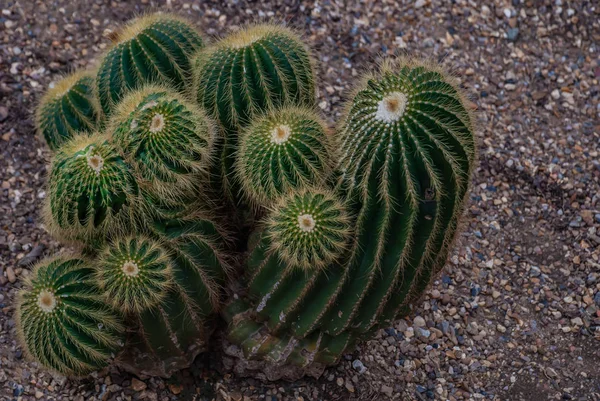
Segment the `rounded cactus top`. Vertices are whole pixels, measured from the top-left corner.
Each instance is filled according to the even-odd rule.
[[[133,20],[113,36],[114,45],[105,55],[101,61],[96,80],[99,100],[104,111],[108,116],[117,104],[129,90],[139,88],[147,83],[157,83],[168,84],[178,90],[183,90],[191,75],[191,68],[190,57],[203,46],[203,41],[194,27],[183,18],[169,14],[151,14]]]
[[[245,196],[252,202],[259,205],[266,205],[271,203],[281,195],[292,190],[321,184],[329,174],[332,161],[331,147],[325,124],[317,114],[307,109],[292,107],[288,107],[276,111],[258,119],[249,126],[242,135],[236,162],[236,173]]]
[[[124,160],[117,149],[109,141],[107,135],[97,135],[77,138],[61,147],[52,160],[49,176],[47,204],[45,212],[46,222],[51,232],[64,239],[73,240],[86,240],[99,236],[103,237],[108,234],[125,231],[131,223],[131,207],[138,194],[138,186],[130,167]]]
[[[157,305],[166,295],[168,290],[172,283],[172,268],[168,254],[157,241],[142,237],[117,239],[102,252],[96,265],[96,276],[106,298],[115,308],[125,313],[140,313]]]
[[[305,190],[283,196],[275,206],[266,221],[266,231],[271,243],[271,247],[285,264],[307,270],[322,269],[339,258],[345,251],[351,235],[350,224],[350,219],[343,204],[333,194],[323,190]]]
[[[123,345],[124,328],[116,312],[107,306],[94,280],[94,271],[89,262],[78,257],[68,257],[63,256],[43,261],[35,267],[24,288],[20,293],[17,308],[17,326],[20,340],[26,351],[48,368],[69,376],[82,376],[107,365],[115,352]]]
[[[188,190],[196,181],[198,174],[205,172],[209,169],[211,148],[217,132],[212,123],[201,109],[186,101],[179,95],[168,89],[157,86],[149,86],[129,94],[118,107],[111,119],[109,129],[116,143],[123,151],[127,160],[136,170],[141,178],[152,185],[154,192],[171,198],[179,190]]]
[[[64,143],[77,134],[86,134],[97,129],[101,119],[101,111],[93,92],[94,82],[94,74],[88,71],[80,71],[65,77],[59,81],[44,94],[36,110],[36,127],[40,135],[44,138],[51,150],[55,151]]]
[[[341,142],[339,146],[341,153],[338,168],[345,188],[362,188],[362,194],[368,188],[371,173],[379,174],[380,179],[379,188],[381,197],[385,198],[395,180],[388,179],[396,174],[394,165],[399,163],[405,177],[417,177],[423,175],[416,169],[423,169],[431,179],[431,188],[441,188],[442,184],[435,180],[440,176],[432,166],[437,153],[449,162],[462,185],[467,185],[470,167],[475,156],[473,137],[473,117],[455,80],[439,67],[425,62],[402,59],[384,62],[378,71],[367,75],[357,89],[355,95],[348,105],[346,114],[340,130]],[[411,185],[408,190],[423,198],[428,187],[421,191]],[[437,149],[435,154],[428,149]],[[418,163],[412,159],[424,161]]]
[[[313,62],[308,48],[292,30],[282,26],[263,24],[248,27],[232,34],[199,52],[196,58],[196,67],[194,71],[194,92],[198,99],[198,103],[218,119],[226,129],[236,130],[248,124],[254,116],[266,110],[286,104],[312,106],[315,101],[315,88],[313,68]]]

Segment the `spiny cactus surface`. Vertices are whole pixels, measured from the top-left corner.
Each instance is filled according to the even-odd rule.
[[[189,364],[199,352],[204,351],[213,328],[211,323],[222,302],[223,290],[228,272],[228,264],[223,253],[225,240],[220,227],[214,222],[201,216],[192,216],[181,219],[174,219],[156,222],[153,227],[153,235],[160,239],[162,248],[166,254],[171,268],[172,281],[166,290],[164,297],[153,307],[141,311],[138,315],[139,331],[129,339],[129,349],[121,358],[120,363],[127,368],[140,369],[164,376],[170,375],[175,367],[183,363]]]
[[[386,324],[421,294],[434,275],[444,266],[460,218],[475,156],[475,148],[472,116],[454,79],[438,67],[423,62],[400,59],[384,63],[376,74],[365,77],[350,104],[341,129],[341,158],[338,168],[340,175],[338,189],[354,202],[354,212],[357,216],[355,248],[348,265],[348,277],[341,292],[326,318],[323,326],[326,332],[335,335],[350,327],[358,332],[365,332],[377,324]]]
[[[244,193],[255,205],[268,205],[282,195],[294,190],[322,184],[329,173],[332,162],[332,151],[325,124],[317,114],[307,109],[292,107],[288,107],[273,112],[253,122],[242,134],[237,158],[236,173]]]
[[[55,151],[64,143],[73,137],[80,134],[89,134],[101,126],[102,114],[93,93],[94,81],[94,74],[83,70],[70,75],[57,82],[54,87],[50,88],[41,100],[36,110],[36,129],[44,138],[51,150]]]
[[[139,182],[143,181],[152,193],[164,200],[181,201],[181,197],[189,195],[201,184],[200,179],[205,178],[210,165],[211,148],[216,135],[215,128],[203,111],[168,89],[156,86],[146,86],[141,90],[130,93],[119,106],[111,119],[109,129],[116,144],[123,152],[127,161],[135,168]]]
[[[258,25],[240,31],[200,51],[195,59],[193,91],[199,104],[225,128],[225,141],[221,156],[220,170],[226,190],[232,197],[236,196],[229,180],[234,173],[233,168],[238,141],[239,130],[246,126],[261,113],[285,105],[295,105],[312,106],[315,102],[315,87],[312,60],[307,48],[290,29],[271,25]]]
[[[172,284],[172,263],[167,252],[158,241],[142,237],[130,237],[126,238],[120,238],[107,246],[100,256],[96,266],[96,277],[107,301],[111,303],[115,309],[119,310],[126,315],[133,313],[137,314],[156,306],[164,299]]]
[[[287,104],[305,105],[310,106],[315,102],[313,63],[307,48],[293,31],[287,28],[273,25],[257,25],[240,31],[200,51],[197,57],[194,72],[194,90],[199,104],[215,115],[224,127],[230,130],[235,130],[248,124],[257,113]]]
[[[352,241],[340,264],[328,262],[322,272],[295,270],[287,257],[273,258],[268,246],[274,237],[265,235],[248,259],[247,268],[253,273],[248,285],[252,306],[247,310],[237,310],[231,320],[228,338],[241,347],[246,358],[280,360],[282,350],[301,348],[305,354],[317,356],[322,346],[327,348],[328,365],[336,362],[348,345],[368,336],[374,329],[389,324],[392,319],[407,312],[410,305],[421,295],[432,278],[444,266],[461,214],[475,155],[472,117],[454,80],[438,68],[422,62],[400,60],[383,64],[380,71],[365,78],[348,106],[340,131],[340,160],[336,170],[336,194],[344,200],[353,219]],[[312,362],[292,357],[292,353],[284,358],[285,363],[308,369]],[[294,246],[288,240],[285,252],[293,254]],[[285,261],[288,269],[277,270],[278,261]],[[313,256],[321,255],[318,248],[308,248]]]
[[[303,304],[315,300],[306,298],[317,283],[342,274],[343,267],[335,263],[345,252],[351,237],[350,220],[343,205],[333,194],[320,190],[307,190],[284,197],[276,205],[267,220],[261,240],[251,253],[248,260],[247,268],[251,276],[248,284],[249,294],[256,299],[256,313],[268,320],[267,325],[273,330],[280,330],[285,327],[296,326],[300,320],[317,320],[318,316],[305,309]]]
[[[47,368],[72,376],[82,376],[107,365],[115,354],[123,344],[124,328],[117,314],[107,306],[94,279],[94,271],[89,261],[76,257],[67,257],[63,256],[41,262],[35,268],[24,289],[20,292],[17,310],[19,336],[28,353]]]
[[[106,53],[101,62],[96,79],[97,91],[100,103],[104,112],[109,115],[129,90],[136,89],[147,83],[160,83],[169,85],[178,90],[183,90],[190,79],[191,69],[191,63],[190,59],[195,52],[203,46],[203,42],[197,31],[184,19],[171,15],[152,14],[133,20],[116,35],[114,46]]]
[[[49,176],[48,193],[46,209],[46,221],[51,231],[61,238],[71,240],[90,240],[97,237],[103,237],[109,234],[124,232],[132,229],[134,225],[132,206],[138,193],[138,185],[129,165],[125,162],[117,148],[109,142],[107,135],[97,135],[75,139],[62,147],[53,158]]]

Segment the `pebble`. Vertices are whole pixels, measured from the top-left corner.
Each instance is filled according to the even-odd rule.
[[[511,28],[507,29],[507,39],[512,42],[516,41],[518,39],[519,33],[519,28]]]
[[[389,386],[385,385],[382,385],[380,391],[386,395],[386,396],[391,397],[393,396],[393,388]]]
[[[356,370],[359,374],[363,374],[367,369],[364,365],[360,360],[357,359],[352,362],[352,366],[354,370]]]
[[[416,316],[413,321],[413,325],[416,327],[425,327],[426,325],[426,323],[424,319],[420,316]]]
[[[146,383],[135,378],[132,378],[131,383],[131,387],[134,391],[139,392],[145,390],[147,387]]]
[[[16,276],[14,271],[12,267],[9,266],[6,270],[6,274],[7,278],[10,283],[15,283],[16,281]]]

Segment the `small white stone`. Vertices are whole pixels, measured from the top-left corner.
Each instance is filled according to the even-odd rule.
[[[426,325],[426,323],[423,317],[419,316],[416,316],[413,321],[413,325],[416,327],[425,327]]]

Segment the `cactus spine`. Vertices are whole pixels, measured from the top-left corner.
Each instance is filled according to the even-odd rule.
[[[91,72],[81,71],[70,75],[62,79],[53,87],[48,90],[41,100],[36,111],[36,126],[37,130],[47,143],[51,150],[55,151],[64,143],[78,134],[88,134],[99,128],[102,118],[102,114],[93,93],[94,76]]]
[[[216,135],[215,128],[204,112],[175,93],[167,89],[156,86],[146,86],[141,90],[130,93],[117,108],[110,121],[109,129],[116,144],[122,151],[126,159],[136,171],[138,180],[148,191],[164,200],[180,201],[182,197],[191,195],[197,187],[201,178],[206,178],[210,164],[211,148]]]
[[[115,147],[109,142],[107,135],[99,135],[77,138],[61,148],[53,158],[49,176],[49,184],[45,220],[52,232],[63,239],[89,241],[108,235],[128,231],[135,225],[131,208],[138,194],[138,186],[129,166],[125,162]]]
[[[89,261],[76,257],[58,257],[53,259],[43,261],[35,267],[24,289],[20,292],[16,313],[20,340],[29,354],[46,367],[66,375],[75,376],[82,376],[107,365],[123,343],[124,328],[117,314],[107,306],[94,279],[94,271]]]
[[[99,100],[105,114],[110,115],[116,105],[125,95],[129,90],[136,89],[147,83],[162,83],[167,84],[178,90],[183,90],[190,79],[191,66],[190,57],[203,46],[202,39],[194,28],[186,21],[173,15],[153,14],[133,20],[116,36],[114,45],[106,54],[102,60],[97,74],[96,83]]]
[[[329,172],[332,161],[331,147],[324,122],[314,113],[306,109],[294,107],[288,107],[276,111],[253,122],[242,134],[237,158],[236,173],[244,193],[255,205],[268,205],[280,196],[293,190],[323,183]]]
[[[315,103],[315,87],[312,60],[307,48],[290,29],[269,25],[258,25],[243,30],[200,51],[195,61],[193,90],[198,102],[202,106],[224,127],[226,132],[224,149],[221,162],[226,185],[228,175],[233,174],[234,154],[237,147],[239,130],[249,124],[251,120],[264,111],[280,107],[285,104],[311,106]]]

